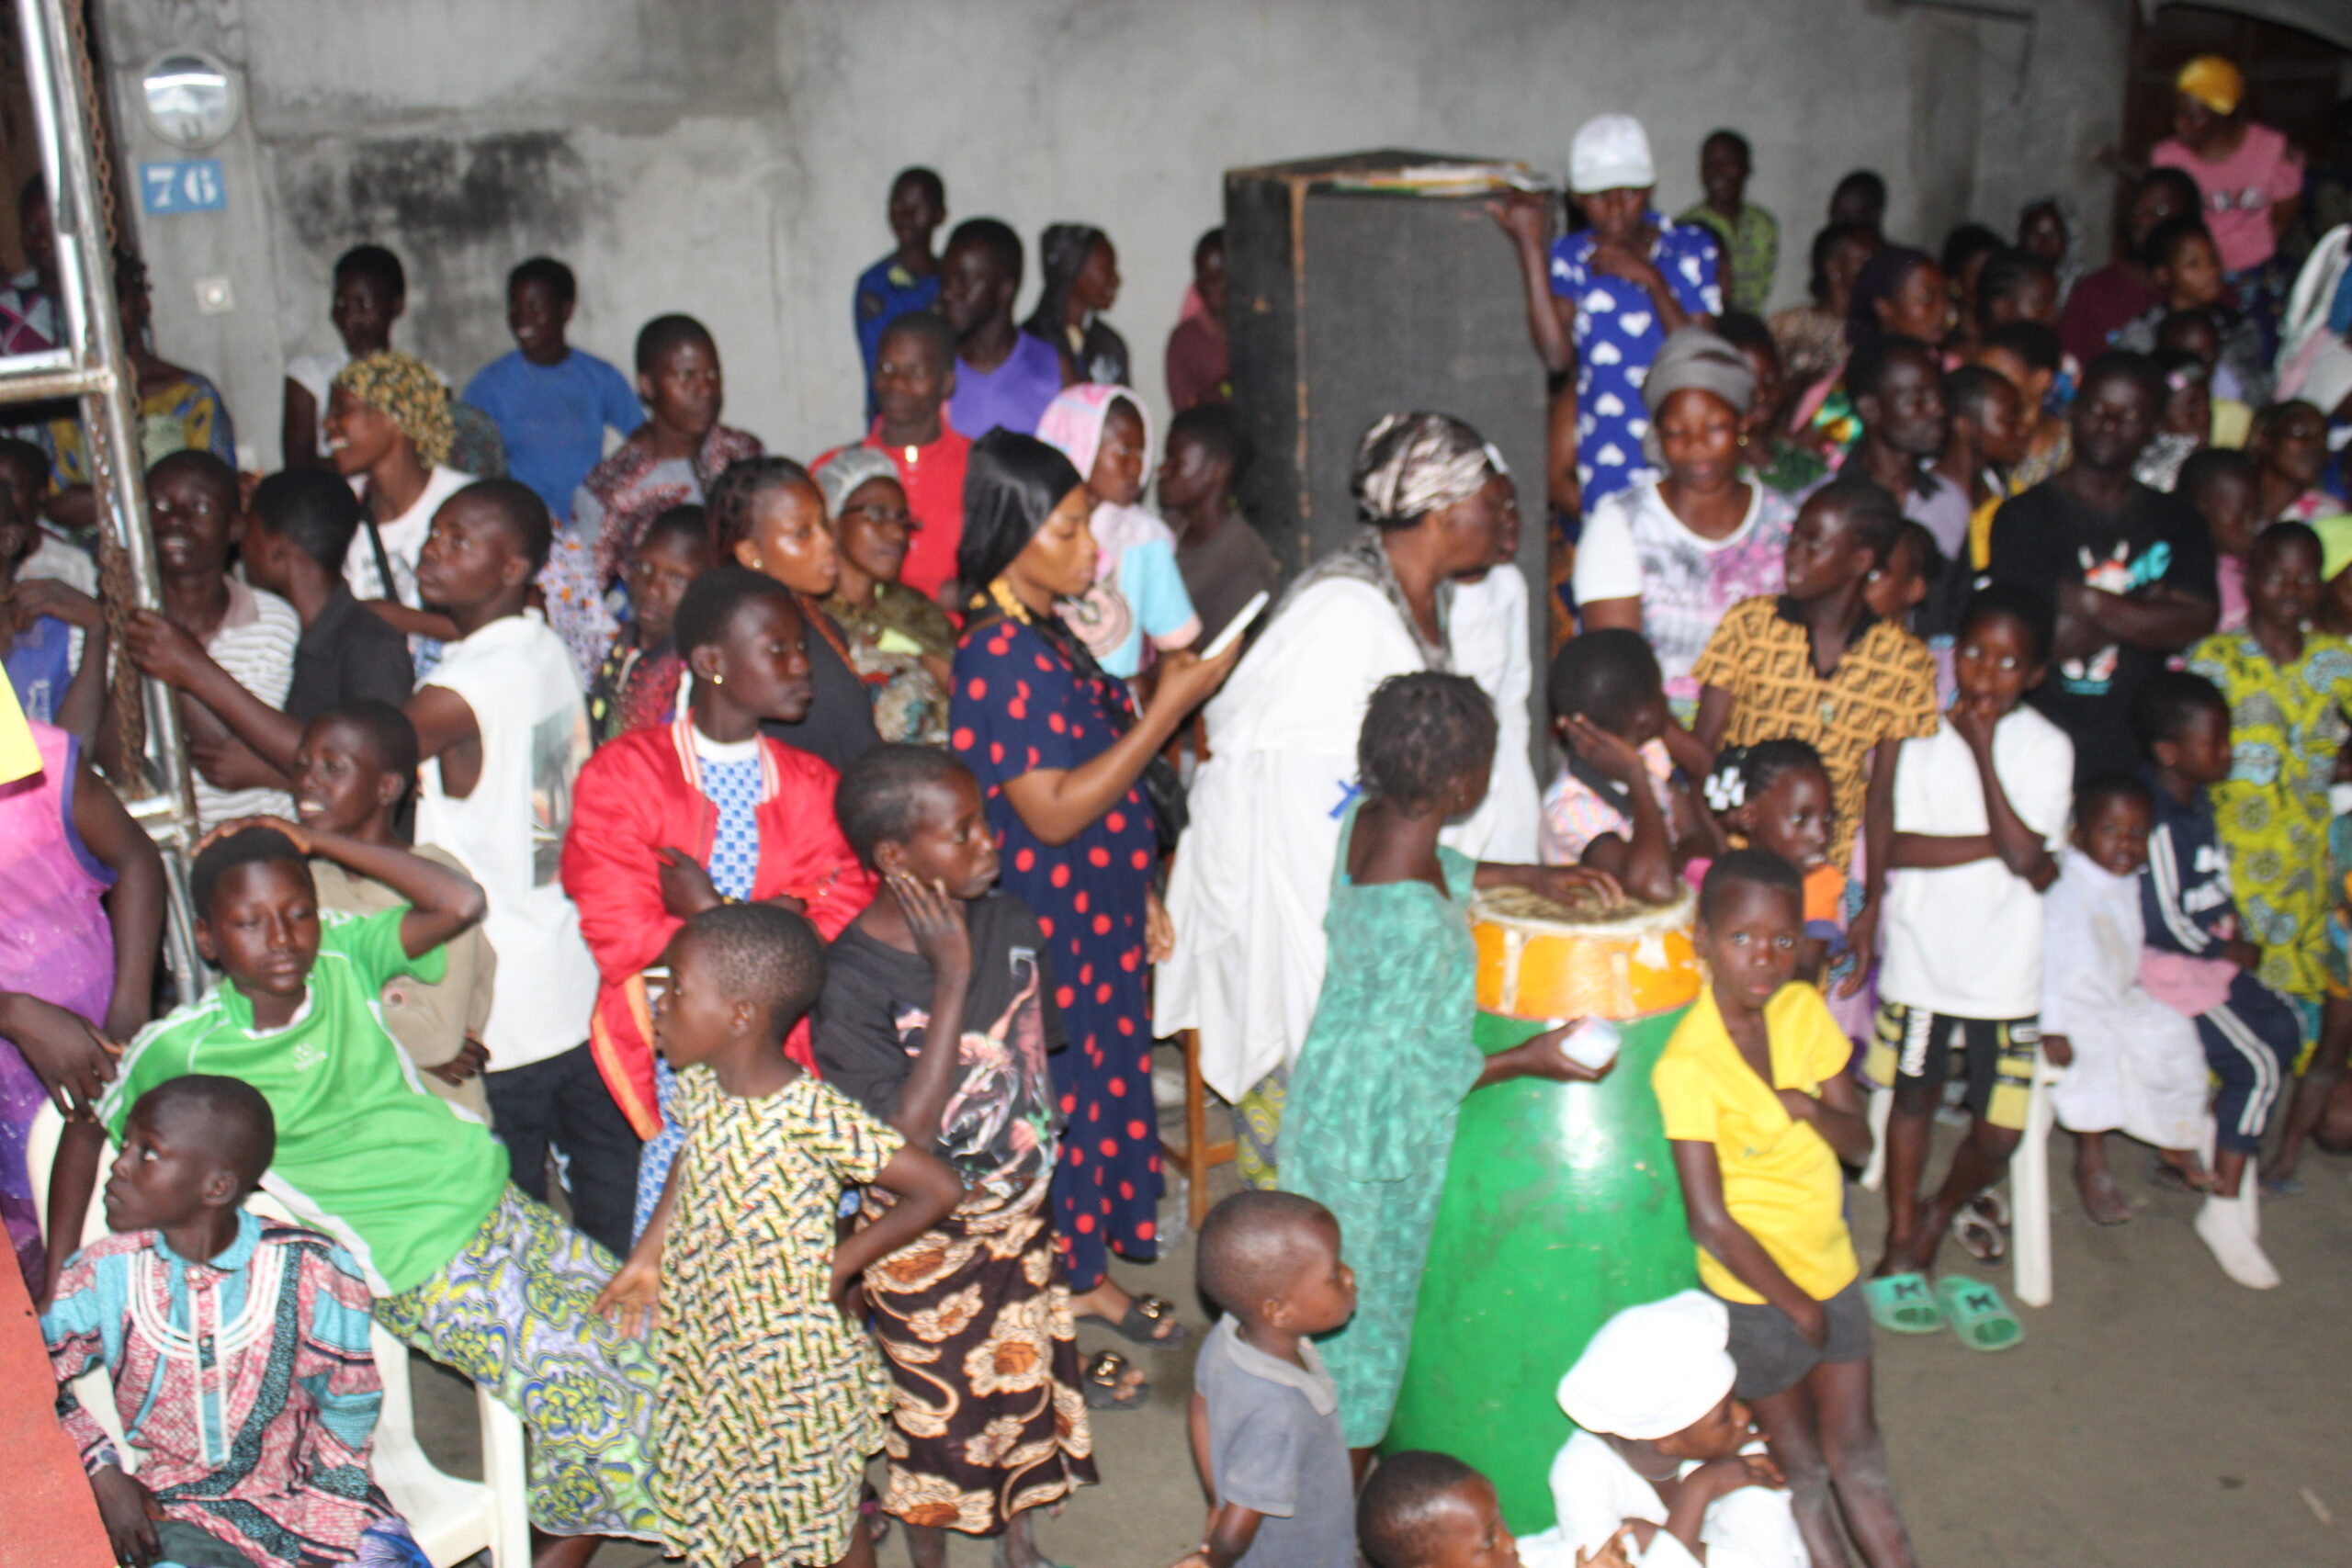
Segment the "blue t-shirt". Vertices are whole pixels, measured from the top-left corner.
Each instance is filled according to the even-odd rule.
[[[1577,354],[1578,478],[1586,514],[1604,498],[1657,474],[1643,454],[1643,438],[1649,427],[1641,387],[1666,335],[1649,295],[1639,284],[1595,270],[1589,263],[1597,237],[1589,230],[1565,236],[1553,245],[1548,273],[1553,294],[1577,301],[1574,344]],[[1693,315],[1722,313],[1717,242],[1702,226],[1669,223],[1660,213],[1647,214],[1657,236],[1650,255],[1683,310]]]
[[[463,400],[483,411],[497,427],[506,448],[509,473],[543,498],[558,525],[569,524],[573,493],[604,456],[604,432],[608,426],[626,437],[644,423],[645,415],[632,384],[614,365],[574,348],[561,362],[548,367],[532,364],[516,349],[481,369],[466,387]]]
[[[56,723],[57,708],[63,702],[75,668],[72,656],[73,628],[62,620],[45,615],[36,618],[5,652],[6,671],[25,716],[40,723]]]
[[[905,271],[892,253],[871,265],[858,277],[854,297],[854,324],[858,338],[865,377],[869,384],[868,414],[874,412],[870,389],[882,333],[888,325],[900,316],[933,307],[941,291],[939,274],[919,278]]]

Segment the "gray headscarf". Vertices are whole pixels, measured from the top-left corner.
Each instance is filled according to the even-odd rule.
[[[899,471],[888,454],[871,447],[854,446],[842,448],[812,473],[822,494],[829,517],[838,517],[848,500],[863,484],[878,478],[899,479]]]
[[[1414,412],[1385,415],[1369,429],[1359,445],[1350,479],[1361,520],[1381,528],[1405,527],[1426,513],[1469,498],[1494,478],[1509,474],[1500,454],[1466,423],[1441,413]]]
[[[1642,436],[1645,457],[1654,465],[1665,460],[1653,425],[1669,398],[1682,390],[1698,389],[1718,397],[1744,418],[1753,403],[1756,389],[1754,370],[1744,355],[1724,339],[1704,326],[1688,326],[1671,334],[1660,348],[1643,384],[1643,393],[1653,424]]]

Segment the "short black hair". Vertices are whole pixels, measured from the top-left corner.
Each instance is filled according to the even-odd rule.
[[[294,864],[308,881],[310,874],[306,860],[290,838],[275,828],[250,827],[215,840],[198,854],[189,872],[189,901],[197,919],[208,919],[220,881],[230,872],[241,866],[284,862]]]
[[[652,518],[632,548],[631,555],[641,554],[658,539],[684,538],[698,542],[707,552],[713,547],[706,507],[700,503],[684,502],[665,508]]]
[[[1815,301],[1826,303],[1828,290],[1826,269],[1829,257],[1838,245],[1849,243],[1876,246],[1883,243],[1882,236],[1873,226],[1859,222],[1844,221],[1828,224],[1817,231],[1812,243],[1809,256],[1808,291]]]
[[[251,511],[261,528],[291,544],[333,573],[341,573],[351,544],[365,518],[365,506],[347,482],[330,468],[304,465],[271,474],[261,479],[254,491]]]
[[[695,650],[718,643],[735,615],[745,603],[757,598],[775,597],[791,604],[791,591],[779,581],[762,572],[731,562],[717,566],[695,580],[682,594],[673,616],[673,641],[680,658],[690,661]]]
[[[941,175],[929,166],[910,165],[900,170],[892,179],[890,189],[894,192],[902,185],[912,183],[922,186],[943,209],[945,206],[945,194],[944,181]]]
[[[1229,464],[1232,475],[1237,482],[1254,463],[1255,447],[1232,406],[1226,403],[1201,404],[1176,413],[1168,429],[1167,443],[1170,447],[1181,439],[1197,444]]]
[[[1714,320],[1713,330],[1715,334],[1741,352],[1756,351],[1769,353],[1777,364],[1780,358],[1779,348],[1768,324],[1758,316],[1744,310],[1727,310]]]
[[[1453,1456],[1430,1450],[1408,1450],[1381,1459],[1358,1497],[1356,1517],[1359,1548],[1374,1568],[1423,1568],[1432,1546],[1430,1526],[1438,1504],[1475,1480],[1484,1479],[1479,1471]]]
[[[662,360],[676,348],[688,343],[699,343],[716,354],[716,341],[707,327],[693,316],[682,313],[669,313],[651,319],[641,327],[634,347],[634,366],[639,376],[653,375]]]
[[[1482,776],[1490,768],[1498,732],[1492,702],[1471,677],[1423,671],[1385,679],[1374,692],[1361,727],[1357,752],[1359,776],[1365,792],[1409,810],[1426,808],[1442,798],[1447,784],[1475,765]]]
[[[2155,743],[2175,739],[2199,713],[2219,712],[2227,722],[2230,711],[2227,700],[2211,680],[2193,671],[2161,670],[2149,677],[2133,698],[2131,712],[2132,730],[2142,748],[2153,758]]]
[[[1769,850],[1752,847],[1731,850],[1713,862],[1702,881],[1698,900],[1698,919],[1710,922],[1718,915],[1735,886],[1758,886],[1784,895],[1802,908],[1803,880],[1795,866],[1783,857]]]
[[[1865,168],[1851,171],[1840,178],[1833,191],[1832,205],[1850,190],[1859,194],[1865,199],[1883,209],[1889,198],[1885,180],[1876,171]]]
[[[730,999],[746,1000],[760,1008],[778,1040],[812,1008],[823,986],[825,968],[823,941],[807,917],[776,905],[759,902],[717,906],[688,919],[679,933],[711,962],[718,984]]]
[[[1860,469],[1860,464],[1849,463],[1837,477],[1813,492],[1804,502],[1808,508],[1818,502],[1842,516],[1845,526],[1869,547],[1874,563],[1883,563],[1905,517],[1896,498]]]
[[[1817,750],[1810,742],[1792,737],[1777,737],[1749,745],[1728,747],[1718,753],[1709,776],[1708,792],[1711,796],[1719,793],[1724,784],[1737,780],[1741,804],[1757,799],[1782,776],[1804,769],[1820,773],[1826,779],[1826,768]]]
[[[2154,337],[2157,351],[2173,350],[2194,353],[2180,342],[2184,334],[2211,335],[2216,354],[2220,345],[2221,329],[2212,310],[2209,307],[2199,306],[2169,310],[2158,321]],[[2198,353],[2199,362],[2209,362],[2206,355]]]
[[[529,568],[534,580],[547,564],[552,547],[553,523],[543,498],[521,481],[508,478],[479,479],[462,488],[443,503],[444,507],[461,502],[482,507],[497,519]]]
[[[1227,246],[1227,231],[1222,224],[1204,231],[1198,237],[1193,251],[1193,263],[1196,270],[1206,255],[1214,251],[1222,252]]]
[[[404,299],[406,290],[405,270],[398,256],[385,246],[364,243],[343,253],[334,265],[333,276],[338,284],[346,277],[364,277],[379,282],[394,299]]]
[[[955,331],[945,318],[933,310],[925,309],[907,311],[891,319],[876,338],[877,353],[881,344],[895,335],[910,334],[922,338],[938,351],[944,367],[952,368],[956,359],[957,347]]]
[[[1221,1310],[1245,1319],[1254,1319],[1261,1303],[1288,1284],[1304,1264],[1295,1243],[1301,1229],[1310,1224],[1327,1223],[1337,1228],[1338,1221],[1324,1205],[1304,1195],[1285,1191],[1249,1190],[1225,1197],[1209,1212],[1199,1232],[1196,1251],[1196,1275],[1199,1291]]]
[[[2168,186],[2191,211],[2201,209],[2203,194],[2194,178],[2184,169],[2169,165],[2151,167],[2133,183],[2132,195],[2134,198],[2153,186]]]
[[[511,270],[507,281],[507,290],[511,294],[526,285],[536,283],[545,287],[560,305],[576,304],[577,287],[575,275],[567,264],[554,258],[541,255],[526,259]]]
[[[1024,265],[1024,252],[1022,240],[1012,227],[994,218],[978,217],[962,221],[951,231],[947,248],[968,244],[986,250],[997,268],[1005,273],[1017,287],[1022,280]]]
[[[716,556],[721,559],[732,559],[735,546],[750,536],[752,511],[758,496],[792,485],[805,486],[816,496],[821,511],[823,493],[805,466],[781,455],[764,455],[735,460],[708,486],[704,504]]]
[[[1662,671],[1653,649],[1641,634],[1627,628],[1600,628],[1569,638],[1554,655],[1547,676],[1547,702],[1555,719],[1580,713],[1603,730],[1622,737],[1643,707],[1657,700],[1662,693]]]
[[[1851,351],[1843,378],[1850,397],[1875,396],[1880,390],[1884,374],[1897,357],[1908,355],[1923,358],[1932,374],[1940,368],[1935,348],[1920,340],[1899,334],[1882,333],[1860,344]]]
[[[1980,341],[1980,347],[2010,354],[2031,370],[2058,371],[2064,361],[2063,342],[2055,330],[2043,322],[2020,318],[1986,328]]]
[[[2299,546],[2308,548],[2324,563],[2325,555],[2324,547],[2315,530],[2306,524],[2293,520],[2283,520],[2272,524],[2257,533],[2249,550],[2247,563],[2250,574],[2256,556],[2266,558],[2289,546]]]
[[[2005,248],[2005,242],[1999,234],[1982,223],[1970,221],[1955,226],[1945,237],[1939,256],[1940,269],[1951,278],[1957,280],[1969,263],[1981,255],[1989,255]]]
[[[2153,228],[2142,247],[2140,260],[2149,268],[2170,268],[2182,248],[2197,239],[2203,239],[2209,246],[2215,243],[2200,212],[2188,212],[2163,220]]]
[[[2161,372],[2151,355],[2130,351],[2110,349],[2096,357],[2084,368],[2077,390],[2078,403],[2097,382],[2118,378],[2133,384],[2148,396],[2154,408],[2162,410],[2168,393]]]
[[[2021,398],[2021,392],[2005,377],[1984,366],[1965,365],[1946,373],[1941,386],[1944,403],[1952,416],[1981,425],[1987,407],[2001,397]]]
[[[1997,580],[1975,590],[1965,604],[1957,626],[1958,636],[1964,640],[1973,626],[1986,617],[2007,616],[2025,627],[2036,664],[2046,664],[2051,658],[2055,636],[2055,608],[2050,598],[2021,583]]]
[[[934,747],[906,744],[884,744],[868,748],[842,771],[836,788],[834,812],[842,832],[862,863],[872,868],[877,846],[885,841],[903,843],[921,825],[916,807],[920,793],[927,785],[950,784],[957,777],[972,778],[971,772],[950,753]]]
[[[2078,824],[2086,824],[2100,804],[2111,800],[2135,801],[2154,815],[2154,798],[2152,791],[2143,780],[2131,773],[2110,771],[2095,775],[2077,788],[2075,797],[2075,818]]]
[[[155,1122],[175,1112],[191,1111],[204,1119],[200,1145],[238,1176],[241,1200],[259,1187],[275,1156],[276,1133],[274,1111],[261,1092],[244,1080],[220,1075],[190,1073],[163,1080],[139,1096],[129,1114]]]
[[[1992,305],[1996,301],[2022,293],[2035,283],[2045,280],[2056,283],[2056,269],[2046,257],[2020,247],[2005,246],[1989,256],[1978,276],[1975,308],[1980,325],[1988,322]]]
[[[2233,483],[2256,488],[2260,482],[2260,467],[2241,449],[2222,447],[2204,447],[2191,454],[2183,463],[2177,478],[2174,494],[2199,509],[2221,488]]]
[[[1707,144],[1718,141],[1727,142],[1736,150],[1743,161],[1752,165],[1753,161],[1752,149],[1748,141],[1741,132],[1726,128],[1717,128],[1702,139],[1702,153]]]
[[[47,456],[37,444],[19,436],[0,436],[0,468],[11,463],[21,465],[33,496],[37,498],[46,495],[51,486],[51,470]]]
[[[240,508],[240,489],[236,473],[232,466],[211,451],[202,448],[186,448],[162,457],[145,471],[151,484],[159,475],[185,471],[194,475],[225,497],[229,512],[233,515]]]
[[[1938,581],[1948,560],[1932,532],[1915,520],[1905,517],[1899,525],[1878,562],[1879,570],[1884,570],[1907,550],[1915,555],[1920,575],[1930,583]]]
[[[420,762],[420,744],[413,723],[401,709],[378,699],[364,698],[346,701],[318,714],[304,727],[306,734],[331,723],[349,726],[365,736],[376,764],[384,772],[400,776],[413,790]]]

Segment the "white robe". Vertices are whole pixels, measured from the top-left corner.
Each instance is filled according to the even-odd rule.
[[[1456,583],[1447,628],[1456,672],[1474,678],[1497,706],[1498,736],[1487,797],[1463,826],[1468,842],[1455,845],[1483,859],[1514,864],[1537,864],[1541,799],[1531,754],[1531,696],[1532,674],[1528,586],[1524,575],[1514,562],[1495,567],[1481,581]]]
[[[2191,1148],[2200,1145],[2208,1092],[2208,1067],[2193,1022],[2145,992],[2138,980],[2144,934],[2138,878],[2115,876],[2070,846],[2061,856],[2061,876],[2044,897],[2045,952],[2041,1032],[2068,1039],[2075,1055],[2052,1094],[2059,1124],[2078,1132],[2120,1131],[2159,1148]]]
[[[1579,1430],[1560,1449],[1548,1475],[1558,1521],[1553,1529],[1519,1540],[1522,1568],[1574,1568],[1577,1551],[1594,1551],[1630,1519],[1663,1526],[1668,1514],[1654,1486],[1638,1474],[1602,1438]],[[1705,1568],[1808,1568],[1810,1559],[1793,1520],[1790,1494],[1785,1490],[1747,1485],[1711,1502],[1702,1517],[1700,1539],[1706,1551]],[[1631,1557],[1634,1568],[1698,1568],[1698,1560],[1661,1527],[1646,1550]]]
[[[1384,679],[1429,668],[1411,630],[1381,589],[1363,580],[1336,576],[1305,589],[1274,617],[1204,712],[1208,755],[1189,793],[1190,822],[1173,861],[1167,903],[1175,931],[1175,952],[1157,971],[1154,1031],[1162,1037],[1186,1026],[1198,1029],[1204,1077],[1218,1094],[1234,1102],[1272,1070],[1293,1063],[1311,1021],[1326,964],[1324,920],[1342,814],[1355,789],[1357,738],[1372,693]],[[1476,855],[1466,822],[1446,831],[1446,843]]]

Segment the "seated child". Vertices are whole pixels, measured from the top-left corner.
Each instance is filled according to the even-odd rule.
[[[2173,492],[2189,503],[2205,522],[2215,553],[2215,576],[2221,611],[2216,631],[2229,634],[2245,628],[2248,610],[2245,580],[2247,559],[2263,525],[2259,513],[2260,477],[2255,462],[2239,450],[2212,446],[2191,456],[2182,464]]]
[[[1964,610],[1955,648],[1958,694],[1937,734],[1904,742],[1895,782],[1894,834],[1879,991],[1883,999],[1867,1069],[1871,1081],[1894,1092],[1886,1141],[1887,1229],[1883,1254],[1866,1293],[1883,1327],[1932,1331],[1920,1290],[1947,1230],[1971,1202],[2002,1179],[2024,1129],[2038,1047],[2043,939],[2041,893],[2055,877],[2070,807],[2075,751],[2065,733],[2020,700],[2045,674],[2054,616],[2046,599],[2009,583],[1981,589]],[[1963,1073],[1971,1123],[1942,1185],[1920,1206],[1932,1119],[1953,1071]],[[1964,1238],[1980,1261],[1996,1261],[2007,1247],[1989,1226]],[[1977,1335],[1975,1348],[2002,1348],[2017,1341]]]
[[[406,845],[393,827],[414,787],[418,751],[414,728],[403,712],[380,703],[360,702],[330,710],[309,724],[294,754],[292,774],[298,818],[306,828],[350,836],[364,844],[410,852],[458,875],[466,874],[458,859],[437,845]],[[454,938],[443,947],[444,976],[436,983],[404,975],[386,982],[379,999],[383,1024],[432,1092],[487,1123],[491,1114],[481,1077],[489,1056],[481,1037],[489,1019],[497,969],[497,957],[479,926]],[[407,902],[390,886],[321,857],[311,867],[322,909],[368,916]]]
[[[1844,869],[1826,859],[1834,815],[1831,787],[1818,753],[1804,740],[1780,739],[1724,750],[1704,785],[1704,796],[1717,829],[1742,846],[1768,850],[1800,870],[1804,887],[1804,918],[1797,976],[1809,983],[1822,985],[1829,959],[1844,951],[1843,908],[1849,880]],[[1713,859],[1701,856],[1688,863],[1684,877],[1693,888],[1701,885]]]
[[[1201,626],[1174,560],[1174,537],[1165,523],[1137,503],[1151,468],[1150,432],[1140,399],[1124,387],[1081,384],[1067,388],[1047,405],[1036,434],[1069,458],[1099,500],[1089,524],[1098,548],[1096,585],[1083,599],[1065,605],[1063,615],[1104,671],[1125,679],[1137,675],[1148,660],[1147,649],[1164,653],[1193,645]]]
[[[2279,1277],[2259,1246],[2255,1161],[2268,1119],[2301,1047],[2301,1026],[2291,1007],[2256,976],[2263,953],[2245,933],[2208,790],[2230,775],[2233,765],[2231,713],[2220,691],[2200,674],[2166,671],[2153,676],[2133,699],[2132,728],[2153,761],[2147,776],[2155,812],[2141,887],[2146,946],[2142,980],[2160,1001],[2195,1021],[2209,1067],[2219,1085],[2211,1111],[2217,1122],[2211,1185],[2196,1222],[2197,1232],[2232,1279],[2251,1289],[2273,1288]]]
[[[883,1510],[906,1521],[918,1560],[944,1561],[944,1529],[998,1538],[1004,1568],[1037,1568],[1029,1514],[1096,1480],[1065,1278],[1056,1259],[1048,1198],[1062,1122],[1046,1060],[1066,1043],[1062,1016],[1047,991],[1038,919],[1016,896],[992,890],[1001,857],[974,775],[944,750],[888,743],[865,752],[841,779],[835,808],[843,834],[882,885],[870,906],[833,940],[813,1025],[814,1055],[827,1082],[957,1168],[967,1190],[956,1210],[908,1250],[868,1269],[865,1288],[876,1334],[897,1384]],[[986,1370],[1015,1355],[1045,1373],[1010,1387]],[[1114,1370],[1082,1384],[1088,1396],[1136,1399]],[[941,1497],[958,1500],[952,1518],[936,1512]],[[865,1212],[877,1219],[885,1208],[870,1192]]]
[[[2202,1190],[2210,1184],[2198,1151],[2208,1097],[2208,1072],[2194,1025],[2150,995],[2140,981],[2144,934],[2139,886],[2155,809],[2147,785],[2126,775],[2104,775],[2078,791],[2071,845],[2062,853],[2060,876],[2044,896],[2042,1049],[2049,1062],[2066,1070],[2051,1095],[2056,1121],[2075,1137],[2075,1179],[2086,1213],[2100,1224],[2125,1224],[2132,1213],[2106,1163],[2105,1134],[2116,1129],[2154,1146],[2192,1188]]]
[[[1810,1568],[1779,1472],[1755,1441],[1749,1411],[1732,1393],[1736,1371],[1727,1350],[1729,1310],[1721,1300],[1694,1290],[1619,1312],[1601,1327],[1558,1386],[1558,1403],[1579,1428],[1558,1451],[1548,1478],[1559,1524],[1521,1543],[1522,1553],[1540,1568],[1626,1536],[1635,1568]]]
[[[1914,1559],[1891,1489],[1871,1408],[1871,1325],[1846,1219],[1841,1163],[1865,1165],[1872,1139],[1847,1065],[1850,1049],[1814,987],[1792,985],[1804,895],[1796,869],[1768,851],[1742,849],[1716,860],[1702,886],[1694,942],[1710,983],[1670,1038],[1651,1076],[1680,1181],[1702,1285],[1728,1303],[1735,1393],[1755,1410],[1790,1492],[1797,1525],[1816,1564],[1846,1561],[1831,1496],[1870,1568],[1907,1568]]]
[[[1469,677],[1420,671],[1383,681],[1368,705],[1357,751],[1363,793],[1343,817],[1327,918],[1328,960],[1317,1004],[1292,1077],[1280,1137],[1279,1184],[1326,1204],[1359,1242],[1354,1258],[1364,1286],[1361,1306],[1347,1326],[1319,1346],[1339,1389],[1341,1424],[1351,1448],[1369,1450],[1385,1434],[1404,1371],[1415,1307],[1461,1100],[1479,1088],[1521,1077],[1591,1082],[1605,1075],[1571,1059],[1558,1047],[1572,1021],[1488,1056],[1474,1043],[1476,957],[1467,912],[1473,886],[1521,882],[1556,898],[1615,886],[1604,874],[1580,867],[1522,868],[1476,863],[1439,841],[1448,823],[1475,809],[1487,793],[1497,731],[1490,703]]]
[[[191,1074],[163,1081],[139,1096],[121,1124],[123,1148],[104,1187],[109,1236],[78,1251],[66,1266],[40,1325],[58,1386],[59,1417],[89,1472],[101,1518],[119,1561],[266,1565],[356,1564],[424,1568],[426,1560],[368,1469],[382,1391],[370,1350],[369,1291],[350,1257],[325,1235],[255,1217],[242,1207],[273,1160],[275,1128],[269,1104],[256,1089],[232,1077]],[[72,1385],[96,1365],[106,1369],[130,1456],[121,1453]]]
[[[1621,1540],[1613,1538],[1589,1554],[1558,1545],[1556,1529],[1521,1541],[1513,1537],[1502,1517],[1493,1483],[1474,1468],[1449,1455],[1427,1450],[1408,1450],[1385,1457],[1366,1482],[1356,1506],[1356,1527],[1360,1551],[1374,1568],[1519,1568],[1522,1562],[1530,1568],[1630,1568]]]
[[[1353,1475],[1339,1414],[1339,1392],[1314,1341],[1347,1323],[1356,1305],[1355,1274],[1342,1260],[1340,1224],[1321,1204],[1293,1193],[1249,1190],[1223,1198],[1202,1224],[1197,1249],[1198,1288],[1224,1314],[1207,1337],[1195,1363],[1189,1421],[1193,1460],[1211,1505],[1203,1541],[1177,1568],[1233,1568],[1237,1564],[1353,1568]]]
[[[424,1090],[377,1017],[377,997],[392,976],[442,977],[441,945],[481,920],[484,896],[468,879],[403,852],[285,823],[242,826],[198,852],[188,878],[198,951],[226,976],[220,987],[147,1027],[125,1052],[93,1123],[68,1123],[51,1197],[52,1247],[80,1234],[96,1159],[69,1163],[98,1133],[123,1140],[130,1109],[150,1087],[187,1075],[197,1063],[254,1085],[271,1104],[277,1144],[263,1185],[303,1221],[332,1235],[352,1257],[373,1295],[373,1317],[399,1338],[472,1379],[519,1415],[531,1433],[527,1473],[534,1526],[554,1534],[654,1537],[650,1433],[655,1381],[650,1347],[617,1333],[589,1309],[613,1268],[610,1257],[510,1185],[508,1156],[488,1130]],[[410,903],[365,917],[321,913],[306,855],[318,854],[389,886]],[[538,1394],[556,1377],[577,1395],[551,1404]]]
[[[1612,874],[1631,897],[1654,905],[1670,902],[1679,889],[1679,870],[1700,844],[1690,793],[1674,782],[1674,765],[1662,739],[1668,718],[1662,673],[1655,654],[1638,632],[1623,627],[1588,631],[1566,642],[1553,659],[1546,685],[1554,727],[1567,759],[1543,798],[1539,854],[1545,865],[1582,863]]]
[[[660,1305],[657,1498],[665,1551],[697,1564],[872,1564],[857,1505],[867,1456],[882,1447],[890,1385],[872,1343],[843,1303],[861,1275],[941,1223],[963,1195],[956,1171],[787,1059],[782,1041],[813,1006],[824,983],[823,941],[806,917],[769,903],[711,908],[688,921],[668,945],[669,992],[654,1024],[662,1051],[676,1069],[687,1134],[651,1222],[597,1303],[633,1331]],[[873,1183],[894,1199],[860,1228],[836,1239],[843,1188]]]
[[[592,743],[598,747],[629,730],[669,722],[675,716],[678,683],[685,667],[672,640],[676,608],[687,587],[715,565],[704,507],[686,503],[659,513],[629,554],[625,575],[632,617],[618,629],[587,688]]]

